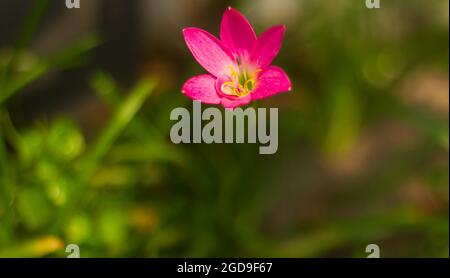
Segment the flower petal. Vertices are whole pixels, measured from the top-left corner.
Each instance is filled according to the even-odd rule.
[[[269,29],[260,36],[257,41],[254,49],[252,53],[251,61],[256,64],[259,68],[264,69],[269,66],[277,55],[281,47],[282,41],[284,34],[285,30],[285,26],[274,26]]]
[[[275,94],[283,92],[291,91],[292,87],[291,81],[285,72],[281,68],[274,66],[270,66],[261,73],[259,77],[257,82],[257,86],[251,94],[253,100],[255,100],[269,97]]]
[[[222,42],[232,51],[235,56],[242,57],[249,57],[252,51],[257,39],[255,32],[251,25],[245,17],[235,9],[228,7],[223,16],[220,29],[220,37]]]
[[[196,76],[192,78],[185,82],[182,89],[183,94],[194,100],[197,100],[209,104],[218,104],[221,102],[215,88],[215,77],[211,75],[207,74]]]
[[[231,108],[231,109],[248,104],[252,99],[250,95],[250,94],[246,96],[241,98],[229,98],[223,97],[221,100],[222,105],[226,108]]]
[[[185,28],[183,31],[184,37],[187,45],[194,57],[199,63],[202,66],[210,73],[215,76],[218,76],[222,74],[227,74],[229,71],[229,67],[235,65],[234,59],[232,54],[219,40],[209,33],[199,28]]]

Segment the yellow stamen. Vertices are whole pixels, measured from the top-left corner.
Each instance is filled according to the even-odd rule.
[[[249,71],[245,69],[240,68],[236,68],[232,66],[229,66],[230,73],[228,77],[229,77],[229,81],[224,82],[221,87],[221,90],[226,94],[232,95],[240,97],[243,97],[251,93],[251,92],[255,87],[256,83],[255,78],[258,73],[262,71],[260,68],[254,71]]]

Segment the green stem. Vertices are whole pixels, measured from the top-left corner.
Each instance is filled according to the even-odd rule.
[[[90,36],[81,40],[71,47],[40,61],[26,74],[21,74],[13,77],[9,77],[7,83],[3,83],[4,87],[0,86],[0,105],[10,97],[33,81],[41,77],[51,69],[57,67],[63,67],[67,63],[76,59],[83,54],[96,47],[101,41],[95,36]]]
[[[8,159],[6,150],[5,143],[3,136],[3,126],[0,124],[0,191],[2,208],[4,215],[1,220],[2,226],[4,227],[7,234],[7,238],[8,242],[12,242],[14,238],[14,230],[12,217],[12,213],[9,206],[10,202],[10,191],[8,187],[10,183],[10,169],[8,163],[7,164]],[[0,123],[4,114],[2,109],[0,107]]]
[[[63,225],[80,201],[83,194],[89,182],[89,180],[116,140],[133,118],[149,95],[153,92],[156,86],[156,82],[152,80],[144,80],[137,85],[132,91],[129,96],[116,112],[112,121],[101,134],[91,150],[81,162],[80,174],[77,180],[77,187],[71,195],[67,203],[60,211],[57,220],[52,228],[52,232],[57,232],[59,228]]]
[[[10,61],[6,67],[0,79],[0,95],[3,94],[2,89],[7,87],[8,79],[17,61],[20,52],[28,46],[41,20],[45,13],[47,7],[49,3],[49,0],[36,0],[26,21],[25,21],[20,34],[21,34],[16,45],[15,50],[12,57]]]

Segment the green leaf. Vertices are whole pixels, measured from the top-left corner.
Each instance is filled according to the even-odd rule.
[[[43,227],[48,224],[52,216],[52,207],[49,201],[43,192],[37,188],[33,187],[28,187],[30,188],[25,188],[20,191],[17,202],[17,206],[18,212],[23,223],[27,228],[31,230],[35,230]]]

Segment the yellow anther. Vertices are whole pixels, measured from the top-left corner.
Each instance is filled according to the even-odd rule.
[[[227,86],[234,87],[234,83],[231,81],[226,81],[228,82],[224,82],[222,86]]]
[[[233,95],[241,97],[248,95],[255,87],[256,83],[254,78],[250,78],[263,70],[259,69],[252,72],[238,68],[237,70],[234,66],[229,66],[230,73],[229,77],[229,81],[224,82],[221,87],[221,90],[226,94]]]

